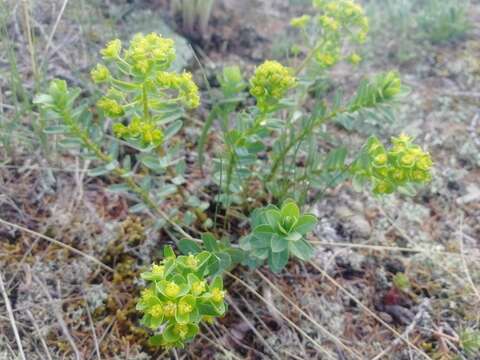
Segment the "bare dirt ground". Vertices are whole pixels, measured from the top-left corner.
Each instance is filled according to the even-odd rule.
[[[291,261],[287,270],[276,276],[264,268],[255,273],[239,267],[235,273],[242,281],[227,279],[231,307],[227,316],[205,330],[191,345],[176,354],[147,347],[148,332],[138,324],[139,315],[135,310],[139,272],[160,256],[161,246],[170,241],[167,233],[152,229],[153,219],[128,215],[128,199],[104,191],[109,179],[86,177],[87,164],[75,158],[52,154],[46,159],[41,140],[31,131],[39,117],[29,104],[36,89],[35,76],[47,78],[60,77],[91,91],[87,74],[104,42],[116,35],[126,39],[135,31],[159,31],[175,24],[163,1],[74,1],[62,9],[63,1],[31,2],[30,16],[26,19],[22,2],[10,2],[5,24],[12,44],[2,38],[0,60],[0,114],[8,132],[10,148],[0,147],[0,359],[18,359],[20,342],[26,359],[236,359],[480,359],[479,354],[462,351],[459,337],[466,331],[479,330],[480,280],[480,24],[480,3],[471,4],[472,27],[466,38],[451,44],[430,46],[414,59],[402,64],[378,49],[350,78],[341,67],[334,75],[341,84],[356,84],[361,76],[396,67],[411,90],[397,110],[397,122],[390,124],[371,123],[348,131],[338,124],[331,129],[345,143],[358,148],[372,128],[386,138],[405,130],[430,151],[435,162],[434,181],[413,198],[399,195],[378,200],[366,192],[354,192],[350,183],[340,185],[309,206],[321,221],[312,239],[317,249],[313,266]],[[193,47],[210,75],[226,64],[239,63],[247,74],[265,57],[276,56],[286,44],[288,21],[306,6],[300,1],[226,1],[214,11],[210,40],[192,39]],[[27,21],[34,30],[34,62],[25,29]],[[193,138],[199,129],[185,135],[186,148],[194,148]],[[16,56],[16,69],[10,63],[12,46]],[[54,243],[52,239],[75,248],[77,252]],[[393,284],[399,281],[406,286],[402,292]],[[191,180],[193,185],[203,180],[199,175]],[[201,122],[207,109],[198,111]]]

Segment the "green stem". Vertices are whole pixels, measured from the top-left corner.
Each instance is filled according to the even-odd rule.
[[[313,58],[319,49],[323,46],[324,42],[325,41],[321,41],[315,46],[300,64],[296,68],[293,75],[298,76],[301,72],[308,64]]]
[[[274,161],[270,174],[266,179],[266,183],[270,182],[276,175],[280,164],[291,149],[298,143],[303,141],[305,137],[311,133],[315,128],[321,125],[334,118],[340,114],[346,111],[345,109],[341,109],[333,112],[321,119],[313,122],[312,125],[305,128],[294,139],[290,141],[287,145],[276,158]]]
[[[146,85],[147,84],[143,83],[142,88],[142,97],[143,105],[144,119],[148,121],[150,120],[149,110],[148,101],[148,97]]]

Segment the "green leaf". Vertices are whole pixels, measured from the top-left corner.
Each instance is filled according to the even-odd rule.
[[[87,176],[95,177],[104,175],[109,173],[111,170],[105,166],[102,166],[88,170],[87,174],[89,175]]]
[[[271,233],[267,233],[265,234],[260,234],[252,235],[250,239],[249,237],[249,242],[250,246],[254,249],[263,248],[268,248],[270,245],[270,238],[275,234]]]
[[[164,257],[167,258],[176,258],[176,256],[174,252],[172,247],[168,245],[166,247],[165,245],[163,249]]]
[[[272,252],[281,252],[288,248],[288,242],[287,238],[281,236],[273,235],[271,239],[271,248]]]
[[[215,276],[211,284],[211,288],[214,289],[223,289],[223,281],[222,277],[217,275],[218,276]]]
[[[328,171],[341,170],[345,167],[345,161],[347,154],[347,149],[344,147],[340,147],[329,152],[325,161],[325,166]]]
[[[127,184],[123,183],[119,184],[113,184],[107,187],[107,191],[109,192],[116,193],[122,193],[127,192],[131,189],[130,188]]]
[[[276,273],[280,272],[286,265],[288,262],[289,254],[288,249],[283,250],[285,251],[279,252],[271,252],[269,253],[268,262],[271,270]]]
[[[69,137],[61,140],[58,143],[59,147],[60,147],[65,150],[74,149],[76,149],[82,146],[82,142],[78,139]],[[97,160],[97,158],[98,157],[94,156],[94,160]]]
[[[286,237],[287,240],[290,241],[295,242],[301,239],[302,239],[303,236],[300,233],[296,232],[290,232]]]
[[[150,346],[158,347],[162,345],[162,336],[160,335],[153,335],[155,336],[151,336],[148,341]]]
[[[174,332],[174,325],[170,325],[164,332],[163,335],[163,339],[167,342],[169,343],[178,341],[180,338],[178,334]]]
[[[47,127],[42,131],[47,134],[62,134],[70,132],[70,128],[68,126],[64,125],[54,125],[52,126]]]
[[[246,255],[244,251],[242,249],[234,248],[227,248],[226,252],[230,255],[232,262],[233,266],[242,262]]]
[[[219,271],[222,272],[223,272],[229,269],[232,264],[232,260],[229,254],[225,252],[218,252],[220,253],[216,253],[216,254],[219,259],[220,267]]]
[[[265,217],[269,225],[274,229],[276,228],[279,221],[280,221],[281,215],[280,211],[273,209],[269,209],[265,211]]]
[[[178,244],[178,247],[181,252],[186,255],[200,253],[202,250],[200,246],[194,241],[189,239],[181,239]]]
[[[300,217],[300,212],[299,208],[296,203],[292,200],[286,200],[282,206],[281,211],[281,215],[283,218],[288,216],[296,219]]]
[[[199,327],[195,324],[189,324],[188,327],[188,332],[186,338],[187,339],[191,339],[197,335],[199,331]]]
[[[35,96],[33,100],[33,103],[37,105],[49,105],[53,102],[53,98],[51,95],[45,94],[40,94],[36,96]]]
[[[313,255],[313,249],[311,245],[305,240],[299,240],[301,241],[291,242],[289,244],[289,248],[291,253],[298,258],[305,261],[309,260]]]
[[[317,219],[314,215],[308,214],[307,214],[300,217],[294,228],[294,232],[295,231],[303,235],[304,235],[312,231],[315,227],[317,223]]]
[[[154,193],[157,199],[162,199],[166,198],[170,195],[176,193],[178,187],[172,184],[168,184],[161,187],[159,191],[157,191]]]
[[[179,132],[183,125],[183,123],[181,120],[177,120],[166,128],[164,132],[164,140],[167,140],[174,136],[175,134]]]
[[[219,250],[219,247],[218,242],[215,238],[213,234],[209,233],[205,233],[201,235],[201,238],[205,246],[206,250],[213,252],[215,252]]]
[[[148,209],[148,207],[143,203],[139,203],[129,208],[129,211],[132,213],[137,213],[142,212]]]
[[[159,171],[164,169],[165,168],[161,165],[160,160],[158,156],[150,155],[144,155],[140,156],[140,161],[143,165],[152,170]]]
[[[265,225],[260,225],[254,228],[253,234],[270,234],[275,233],[275,230],[269,225],[263,224]]]
[[[220,270],[220,259],[214,254],[213,253],[211,257],[210,257],[206,268],[208,275],[212,275],[219,274]]]
[[[209,303],[199,303],[197,306],[199,310],[201,315],[212,316],[218,316],[222,315],[216,307]]]
[[[270,252],[270,249],[268,248],[262,248],[258,249],[254,249],[252,252],[252,253],[255,257],[260,259],[263,260],[267,259],[268,256]]]

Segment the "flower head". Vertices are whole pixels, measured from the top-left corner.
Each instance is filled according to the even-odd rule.
[[[163,38],[160,34],[152,33],[147,35],[140,34],[136,34],[131,41],[129,47],[125,53],[125,60],[132,65],[135,70],[144,75],[154,68],[161,70],[165,70],[170,67],[175,58],[175,51],[173,39]]]
[[[173,282],[169,282],[165,287],[165,295],[167,295],[169,297],[174,298],[179,294],[181,289],[180,288],[177,284]]]
[[[292,88],[296,85],[296,79],[291,75],[291,71],[278,62],[276,61],[266,61],[257,68],[254,75],[250,81],[250,92],[257,100],[257,104],[262,112],[267,112],[283,98],[288,90]]]
[[[150,308],[149,313],[152,316],[157,318],[163,316],[164,312],[163,306],[159,304],[157,304]]]
[[[225,291],[221,290],[217,288],[214,288],[211,292],[212,300],[215,302],[222,302],[224,299],[225,295]]]
[[[187,257],[186,262],[187,266],[193,269],[197,267],[198,265],[198,261],[195,257],[195,256],[191,254]]]
[[[371,179],[373,183],[373,192],[377,194],[389,194],[395,191],[399,187],[411,183],[425,183],[431,180],[431,176],[430,171],[433,163],[429,154],[416,145],[412,143],[412,138],[404,134],[392,138],[392,146],[387,150],[376,137],[371,137],[367,143],[366,150],[368,157],[368,161],[356,162],[352,163],[352,170],[353,174],[360,175]]]
[[[198,281],[193,283],[192,286],[192,291],[193,295],[201,295],[206,289],[206,283],[203,279],[202,281]]]
[[[167,317],[174,317],[177,309],[177,305],[175,303],[168,301],[170,302],[165,303],[163,308],[164,314]]]
[[[99,52],[103,55],[103,58],[108,59],[116,59],[120,55],[121,47],[122,49],[122,44],[120,40],[118,38],[107,43],[106,47]]]
[[[297,28],[304,28],[310,21],[311,17],[308,15],[305,15],[291,19],[290,24],[292,27]]]
[[[348,60],[349,60],[351,64],[355,65],[359,64],[362,60],[362,57],[360,56],[356,53],[352,53],[349,57]]]
[[[100,83],[108,81],[110,77],[110,72],[107,67],[101,64],[97,64],[95,68],[93,68],[91,72],[91,76],[92,80],[96,83]]]
[[[115,100],[110,98],[104,97],[97,102],[97,106],[104,111],[105,115],[109,116],[110,117],[115,118],[123,116],[125,112],[124,111],[123,107]]]

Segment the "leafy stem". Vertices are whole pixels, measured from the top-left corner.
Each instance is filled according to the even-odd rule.
[[[183,237],[196,241],[201,241],[194,238],[186,232],[165,213],[155,202],[151,197],[148,191],[139,186],[126,169],[116,166],[112,171],[117,177],[124,178],[127,186],[153,211],[160,216],[177,230]],[[76,123],[69,111],[65,110],[61,112],[62,118],[69,127],[74,135],[81,140],[86,148],[90,151],[95,154],[98,159],[107,164],[112,163],[113,160],[111,156],[102,151],[100,147],[91,140],[86,130],[80,128]]]
[[[275,177],[278,171],[280,165],[285,157],[292,148],[296,145],[301,143],[315,128],[324,124],[330,120],[343,113],[347,111],[346,109],[340,109],[332,112],[326,116],[315,121],[313,121],[311,125],[306,127],[283,148],[279,155],[275,159],[271,171],[266,180],[266,183],[272,181]]]

